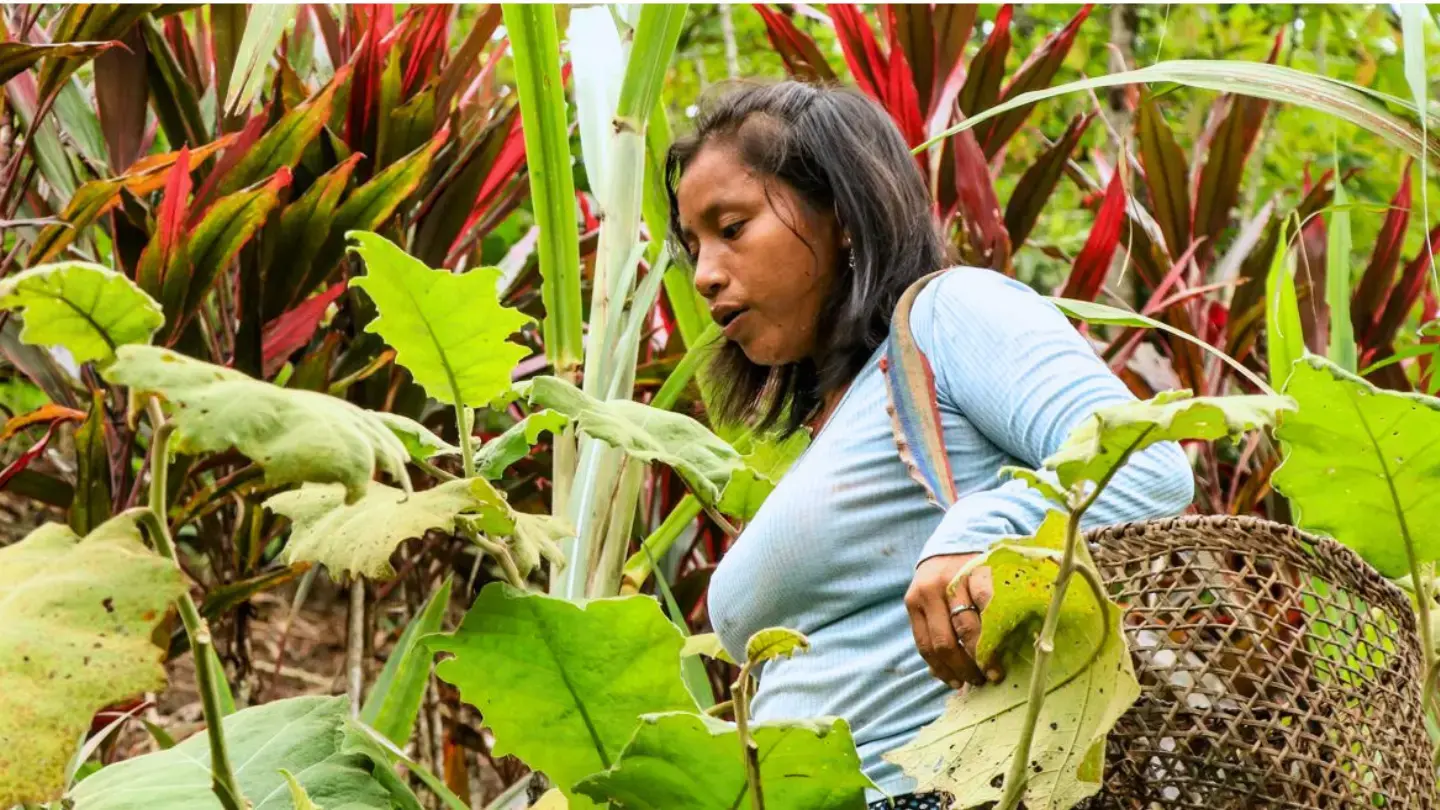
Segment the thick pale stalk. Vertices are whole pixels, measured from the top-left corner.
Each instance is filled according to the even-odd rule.
[[[628,457],[624,461],[612,503],[616,505],[610,511],[607,529],[600,556],[593,574],[589,593],[593,597],[613,596],[619,591],[623,566],[636,513],[639,496],[645,480],[646,464]],[[620,508],[627,503],[630,508]]]
[[[224,709],[218,679],[222,675],[213,669],[213,644],[207,624],[199,612],[187,588],[177,601],[180,616],[190,642],[211,756],[212,789],[224,810],[246,810],[250,806],[240,789],[229,759],[223,728]],[[178,555],[166,521],[167,506],[168,446],[173,425],[164,421],[158,402],[151,399],[148,411],[153,431],[150,465],[149,509],[140,511],[139,518],[146,527],[160,553],[180,568]]]
[[[636,593],[652,574],[654,562],[669,550],[702,511],[702,507],[698,499],[692,494],[687,493],[665,519],[660,526],[643,541],[642,548],[629,558],[623,569],[621,593]]]
[[[347,648],[347,694],[350,700],[351,716],[358,718],[361,710],[365,678],[364,669],[365,588],[363,578],[357,576],[352,579],[349,596],[349,614]]]
[[[513,55],[535,220],[540,230],[538,249],[545,317],[541,327],[547,356],[558,376],[573,382],[582,354],[583,321],[575,195],[568,138],[565,101],[554,7],[549,4],[504,4],[501,8]]]

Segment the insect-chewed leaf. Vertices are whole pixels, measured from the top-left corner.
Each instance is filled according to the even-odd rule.
[[[811,646],[807,637],[797,631],[782,627],[773,627],[757,631],[748,639],[746,647],[747,663],[754,664],[773,659],[793,657],[794,653],[807,651]]]
[[[1133,454],[1159,442],[1190,439],[1213,440],[1273,425],[1281,411],[1294,409],[1294,402],[1287,397],[1268,395],[1192,398],[1189,391],[1169,391],[1145,401],[1129,402],[1099,409],[1073,430],[1059,450],[1043,462],[1045,467],[1056,472],[1062,486],[1068,489],[1080,481],[1098,482]]]
[[[715,633],[704,633],[687,637],[681,651],[681,657],[701,655],[730,663],[736,663],[724,648]]]
[[[681,635],[652,599],[643,596],[593,600],[583,605],[523,591],[495,582],[483,589],[455,633],[430,637],[430,649],[455,655],[437,664],[436,675],[459,688],[463,699],[480,708],[494,733],[496,754],[514,753],[538,770],[543,770],[570,796],[572,809],[595,807],[569,790],[577,781],[616,762],[642,713],[699,710],[680,678]]]
[[[736,449],[742,451],[744,467],[733,474],[725,486],[718,507],[724,513],[746,520],[753,518],[779,480],[810,443],[810,437],[803,431],[798,431],[785,440],[778,442],[765,437],[755,436],[744,436]]]
[[[0,806],[56,800],[64,788],[66,766],[95,712],[112,703],[165,685],[164,651],[155,645],[151,636],[185,586],[176,566],[145,548],[132,517],[114,517],[82,539],[62,524],[46,524],[19,542],[0,549]]]
[[[235,370],[209,364],[162,348],[146,346],[125,346],[102,375],[110,382],[130,387],[134,394],[156,393],[169,403],[176,430],[174,448],[181,453],[217,452],[233,448],[262,466],[268,481],[278,484],[311,482],[344,484],[350,503],[364,496],[377,466],[408,487],[406,447],[374,413],[337,398],[309,391],[282,388],[254,379]]]
[[[533,378],[517,387],[530,403],[555,410],[576,422],[578,429],[643,461],[658,461],[675,469],[703,503],[714,505],[732,476],[745,467],[737,451],[693,418],[628,400],[597,400],[564,380],[548,376]]]
[[[442,455],[459,455],[460,449],[446,442],[437,435],[416,421],[402,415],[386,412],[375,412],[375,416],[381,420],[403,443],[411,458],[423,461]]]
[[[378,234],[353,231],[346,236],[358,243],[351,248],[365,260],[366,275],[352,281],[374,300],[380,315],[365,328],[382,336],[397,352],[396,358],[434,399],[457,406],[482,407],[511,388],[511,371],[529,350],[506,339],[532,319],[500,304],[497,289],[500,272],[497,268],[479,268],[460,275],[430,268]]]
[[[1285,415],[1277,432],[1284,451],[1284,460],[1273,476],[1274,487],[1292,500],[1298,527],[1326,534],[1350,547],[1387,577],[1410,572],[1404,537],[1407,528],[1420,563],[1440,560],[1440,538],[1433,529],[1440,521],[1440,502],[1434,496],[1440,484],[1440,470],[1430,449],[1440,438],[1440,399],[1417,394],[1383,390],[1317,356],[1308,355],[1295,364],[1285,391],[1299,403],[1299,410]]]
[[[562,430],[569,422],[569,417],[554,410],[543,409],[528,415],[480,448],[475,457],[475,467],[478,475],[488,479],[500,478],[507,467],[528,455],[531,447],[538,441],[542,430],[555,434]]]
[[[254,706],[225,717],[223,729],[239,789],[260,810],[279,810],[293,807],[282,770],[289,771],[313,802],[324,808],[392,807],[391,795],[374,773],[390,766],[350,745],[347,735],[348,702],[345,697],[301,696]],[[211,789],[209,738],[201,731],[174,747],[109,765],[78,783],[71,792],[75,810],[134,810],[140,795],[147,810],[190,810],[220,806]]]
[[[1005,665],[1006,681],[951,696],[943,715],[907,745],[886,756],[919,782],[918,791],[943,790],[956,797],[958,807],[971,807],[998,800],[1027,710],[1028,685],[1034,668],[1033,645],[1050,600],[1067,521],[1065,514],[1052,511],[1034,538],[997,544],[986,557],[995,585],[995,597],[986,609],[978,654],[983,661],[998,655]],[[1024,806],[1038,810],[1064,810],[1100,790],[1105,736],[1140,693],[1122,631],[1120,608],[1108,599],[1102,607],[1082,581],[1072,580],[1063,602],[1047,679],[1047,693],[1030,751]],[[1089,554],[1080,548],[1082,564],[1090,565]]]
[[[598,801],[633,810],[727,810],[751,806],[736,725],[709,717],[681,712],[646,715],[614,766],[580,781],[575,790]],[[766,810],[864,810],[864,789],[873,785],[860,771],[859,760],[848,726],[839,718],[819,718],[814,720],[767,722],[752,725],[749,730],[757,746],[762,788]]]
[[[25,325],[20,337],[22,341],[35,345],[59,345],[67,349],[78,364],[89,361],[109,362],[118,346],[134,343],[147,343],[165,321],[159,304],[123,275],[96,264],[76,260],[37,266],[0,281],[0,310],[23,310]]]
[[[347,505],[343,486],[311,484],[270,497],[264,504],[273,511],[291,519],[294,529],[283,554],[287,564],[310,561],[322,563],[332,570],[387,580],[395,575],[389,559],[399,545],[432,529],[454,534],[458,515],[491,512],[489,519],[505,520],[510,510],[503,496],[483,479],[459,479],[413,494],[372,481],[364,498]]]

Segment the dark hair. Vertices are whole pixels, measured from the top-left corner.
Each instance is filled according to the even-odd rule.
[[[663,175],[670,205],[669,239],[673,258],[687,265],[688,253],[681,242],[676,186],[687,167],[706,144],[719,143],[735,147],[743,162],[763,176],[786,182],[816,211],[835,210],[840,229],[849,234],[854,270],[843,251],[828,300],[821,305],[815,357],[771,368],[751,363],[737,344],[725,341],[708,363],[715,387],[710,416],[716,423],[747,423],[762,432],[778,425],[784,437],[796,432],[819,412],[824,395],[851,382],[888,333],[891,316],[902,291],[917,278],[944,266],[948,258],[920,168],[897,127],[881,106],[854,88],[785,81],[765,84],[747,80],[715,101],[703,100],[694,132],[676,141],[669,150]]]

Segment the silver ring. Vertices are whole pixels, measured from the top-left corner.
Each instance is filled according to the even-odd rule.
[[[966,611],[974,611],[978,614],[979,610],[974,604],[962,604],[954,606],[950,610],[950,616],[954,617]]]

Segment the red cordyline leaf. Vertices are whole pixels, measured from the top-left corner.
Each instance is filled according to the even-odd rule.
[[[183,242],[187,237],[187,215],[192,184],[190,176],[190,153],[187,145],[182,147],[167,174],[161,202],[157,213],[156,232],[142,254],[137,267],[137,283],[146,292],[158,298],[164,285],[166,275],[176,251],[183,247]]]
[[[754,7],[765,22],[767,39],[785,63],[787,72],[800,80],[832,80],[836,78],[834,73],[811,38],[797,28],[787,16],[769,8],[765,3],[754,3]]]
[[[273,376],[283,365],[288,356],[308,343],[313,337],[326,310],[346,289],[346,282],[342,281],[275,318],[264,326],[262,356],[263,373],[266,378]]]
[[[1373,344],[1378,347],[1387,347],[1391,345],[1400,327],[1425,290],[1431,271],[1431,254],[1440,251],[1440,224],[1428,234],[1429,248],[1422,244],[1419,254],[1408,263],[1397,284],[1390,290],[1385,302],[1384,308],[1371,333]]]
[[[583,218],[583,225],[585,232],[593,231],[599,227],[599,220],[593,215],[588,195],[581,190],[577,190],[576,195]]]
[[[1126,197],[1120,171],[1113,171],[1104,199],[1086,243],[1076,258],[1062,293],[1063,297],[1090,301],[1097,297],[1108,273],[1111,261],[1118,245],[1125,214]]]
[[[993,106],[998,98],[1000,85],[1004,72],[1004,63],[1010,47],[1010,28],[1014,8],[1006,3],[998,12],[991,32],[969,64],[968,73],[958,98],[959,107],[966,116],[972,116]],[[988,125],[982,125],[980,132],[985,132]]]
[[[1370,262],[1363,274],[1352,298],[1351,310],[1355,336],[1362,353],[1380,348],[1371,340],[1371,334],[1382,313],[1381,305],[1388,296],[1400,260],[1412,202],[1411,179],[1412,160],[1406,162],[1400,187],[1393,198],[1377,238]]]
[[[905,136],[908,144],[913,147],[925,141],[926,135],[922,109],[915,84],[915,79],[903,49],[899,45],[893,16],[886,14],[887,39],[889,44],[887,85],[886,90],[886,106],[892,118]],[[926,160],[924,155],[918,155],[923,171],[925,167]]]
[[[447,252],[447,262],[466,243],[471,230],[487,211],[504,185],[525,163],[525,150],[524,135],[520,116],[515,116],[503,145],[483,183],[472,206],[470,213]],[[567,63],[564,75],[568,78],[569,68]]]
[[[44,452],[56,429],[60,422],[51,422],[44,436],[30,448],[23,453],[10,464],[0,470],[0,490],[4,489],[12,478],[25,469]]]
[[[951,139],[955,153],[955,168],[956,210],[961,220],[965,241],[961,257],[969,264],[1008,272],[1011,249],[1009,240],[987,164],[972,130],[964,130]]]
[[[215,167],[208,175],[195,196],[196,206],[190,218],[192,225],[200,219],[208,209],[215,191],[223,179],[250,151],[264,133],[269,117],[268,111],[262,109],[248,119],[229,148],[222,154]]]
[[[410,30],[414,33],[407,37],[404,52],[407,60],[404,67],[402,86],[402,99],[408,99],[421,86],[436,73],[439,56],[446,49],[449,21],[454,7],[445,3],[420,7],[412,7],[406,16],[418,15]]]
[[[364,4],[351,7],[351,32],[361,30],[360,42],[355,57],[356,62],[346,123],[346,141],[352,149],[369,153],[373,152],[377,111],[386,54],[386,39],[394,24],[394,7],[386,4]]]
[[[1013,75],[1000,94],[999,101],[1004,101],[1030,91],[1041,89],[1049,85],[1072,47],[1080,27],[1094,8],[1094,4],[1085,4],[1060,32],[1048,36],[1037,49],[1031,52]],[[1008,112],[984,124],[977,135],[988,158],[993,158],[1019,129],[1035,105],[1028,105]]]
[[[882,53],[872,30],[861,12],[852,4],[834,4],[827,7],[836,31],[845,58],[858,87],[864,92],[884,104],[886,100],[887,80],[889,70],[886,56]]]

